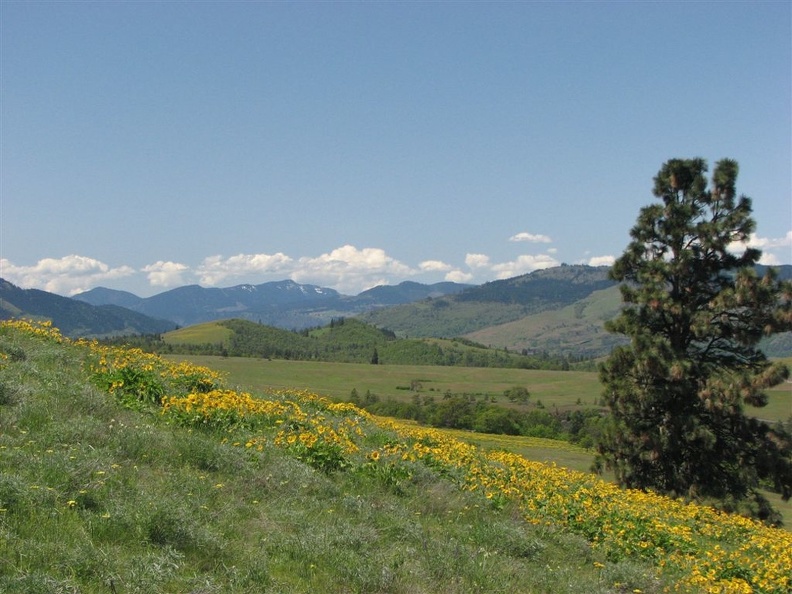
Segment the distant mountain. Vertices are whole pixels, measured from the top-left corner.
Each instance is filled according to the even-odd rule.
[[[589,295],[594,291],[609,288],[617,284],[608,278],[609,267],[594,267],[583,265],[562,265],[503,280],[492,281],[466,290],[455,299],[459,302],[491,302],[509,304],[518,304],[529,308],[542,310],[572,303]]]
[[[443,337],[467,335],[483,329],[508,323],[545,311],[563,308],[589,296],[593,292],[616,286],[615,282],[608,279],[608,268],[577,265],[565,265],[504,280],[499,280],[468,288],[455,295],[449,295],[361,314],[361,319],[380,327],[385,327],[403,335],[418,337]]]
[[[95,306],[108,305],[114,305],[127,308],[132,309],[142,301],[142,298],[130,292],[115,290],[102,287],[98,287],[79,294],[76,298],[80,301],[88,303]]]
[[[410,281],[405,281],[395,286],[381,285],[360,293],[357,297],[349,299],[361,303],[369,301],[379,307],[406,304],[424,299],[456,294],[473,286],[450,282],[442,282],[428,285]]]
[[[432,296],[457,293],[469,286],[455,283],[439,283],[428,285],[412,282],[405,282],[395,286],[375,287],[356,296],[343,295],[332,289],[286,280],[255,285],[246,284],[225,288],[204,288],[197,285],[184,286],[146,298],[140,298],[129,293],[102,288],[92,290],[75,296],[74,299],[98,305],[118,304],[145,315],[171,320],[182,327],[222,319],[239,318],[287,329],[301,329],[322,325],[337,317],[352,316],[372,309],[407,303]]]
[[[97,306],[36,289],[22,289],[0,278],[0,319],[25,318],[50,320],[65,335],[71,337],[102,337],[135,334],[153,334],[165,332],[174,329],[175,323],[150,317],[113,304]]]

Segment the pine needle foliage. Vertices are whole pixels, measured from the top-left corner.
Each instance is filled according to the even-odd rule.
[[[779,518],[758,489],[762,484],[780,492],[786,501],[792,494],[792,437],[780,426],[771,426],[744,413],[745,404],[761,407],[769,401],[765,390],[786,380],[790,370],[780,362],[771,362],[758,347],[760,338],[792,328],[792,283],[779,281],[771,268],[760,278],[753,269],[762,252],[750,247],[737,251],[733,246],[746,244],[755,228],[750,197],[736,195],[737,162],[723,159],[716,164],[710,186],[706,178],[707,162],[700,158],[668,160],[654,179],[654,195],[661,201],[642,208],[631,234],[632,240],[611,271],[611,278],[622,283],[623,312],[606,327],[629,338],[630,345],[616,348],[600,370],[605,402],[610,410],[609,424],[598,445],[597,464],[614,470],[620,485],[703,501],[773,522]]]

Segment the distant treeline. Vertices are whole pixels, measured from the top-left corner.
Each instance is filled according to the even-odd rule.
[[[442,339],[419,339],[399,338],[391,331],[379,328],[354,319],[338,318],[326,326],[296,331],[286,330],[238,319],[226,320],[218,323],[232,331],[229,339],[224,343],[189,344],[166,341],[159,335],[113,338],[106,342],[138,347],[144,350],[161,354],[211,355],[313,361],[389,364],[541,369],[557,370],[566,369],[593,369],[594,363],[589,360],[551,356],[545,353],[533,354],[516,353],[498,349],[492,349],[463,338]]]
[[[593,446],[601,428],[602,414],[600,410],[591,408],[571,411],[548,411],[539,401],[530,407],[510,408],[494,403],[491,398],[473,394],[447,392],[439,399],[434,396],[416,393],[410,402],[399,401],[392,399],[382,399],[368,391],[362,396],[353,390],[348,400],[374,414],[413,420],[428,426],[468,430],[484,433],[530,436],[567,441],[588,448]],[[504,395],[509,398],[508,391]],[[527,398],[522,404],[527,404]]]

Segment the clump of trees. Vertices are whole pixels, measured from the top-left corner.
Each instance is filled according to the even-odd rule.
[[[440,397],[415,393],[410,401],[387,398],[383,399],[367,390],[362,396],[354,388],[350,394],[350,401],[374,414],[413,420],[432,427],[469,430],[481,433],[518,435],[567,441],[586,447],[592,447],[603,419],[599,409],[555,411],[551,412],[538,407],[514,409],[493,403],[490,396],[465,393],[455,393],[448,391]],[[515,387],[504,391],[504,396],[517,395],[519,404],[527,404],[528,392],[524,387]]]
[[[625,486],[714,503],[726,509],[752,515],[774,523],[780,518],[760,492],[761,487],[776,489],[786,501],[792,494],[792,438],[781,424],[773,426],[747,415],[744,406],[762,407],[768,403],[767,389],[785,380],[790,372],[784,364],[770,361],[757,346],[762,337],[792,328],[792,283],[779,281],[771,268],[760,278],[755,271],[761,252],[745,246],[755,228],[750,198],[736,195],[737,163],[731,159],[717,162],[709,185],[703,159],[673,159],[664,164],[654,179],[654,195],[661,201],[642,208],[631,234],[631,242],[611,270],[611,278],[622,283],[623,313],[607,325],[610,331],[628,336],[631,344],[616,348],[600,370],[604,399],[611,413],[598,443],[598,465],[614,470],[618,481]]]

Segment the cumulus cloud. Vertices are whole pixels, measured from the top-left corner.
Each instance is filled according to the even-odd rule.
[[[778,265],[792,262],[792,229],[780,238],[769,238],[761,237],[754,233],[750,235],[749,239],[745,242],[735,242],[729,245],[728,250],[734,253],[741,253],[747,248],[756,248],[762,250],[762,255],[760,259],[760,263],[766,265]]]
[[[610,255],[605,255],[603,256],[597,256],[589,258],[587,264],[590,266],[612,266],[615,261],[615,257]]]
[[[785,247],[792,247],[792,230],[789,230],[783,238],[766,238],[760,237],[756,234],[751,234],[747,243],[747,246],[761,249],[773,249]]]
[[[215,286],[229,279],[258,275],[288,272],[293,259],[283,253],[279,252],[275,254],[240,254],[227,258],[218,255],[205,258],[197,270],[200,283],[209,286]]]
[[[759,264],[770,266],[778,266],[784,263],[774,254],[766,252],[763,252],[759,260]]]
[[[551,238],[545,235],[541,234],[534,234],[527,232],[520,232],[510,237],[508,241],[517,242],[544,243],[550,243],[552,242]]]
[[[423,272],[443,272],[452,270],[453,266],[444,262],[436,260],[429,260],[419,263],[419,269]]]
[[[308,282],[332,287],[342,292],[357,292],[398,279],[403,279],[417,272],[405,264],[393,258],[380,248],[367,248],[359,249],[351,245],[345,245],[327,253],[314,257],[303,257],[298,260],[292,274],[292,279],[298,282]]]
[[[101,261],[88,257],[76,255],[70,255],[60,258],[47,258],[40,260],[32,266],[18,266],[5,259],[0,260],[0,272],[3,278],[14,284],[23,288],[34,288],[64,295],[74,295],[109,281],[129,276],[135,273],[134,269],[128,266],[112,267]]]
[[[529,273],[538,270],[552,267],[560,265],[560,262],[548,254],[541,254],[537,255],[519,255],[516,260],[493,265],[491,269],[496,275],[497,279],[504,279]]]
[[[465,264],[469,267],[473,269],[482,268],[486,268],[490,266],[490,260],[489,256],[482,254],[478,254],[468,253],[465,258]]]
[[[156,287],[168,288],[181,286],[186,284],[184,278],[185,274],[189,269],[187,265],[169,261],[158,261],[154,263],[146,266],[142,270],[147,276],[150,285]]]
[[[444,280],[449,282],[462,283],[464,284],[469,283],[474,279],[474,274],[455,269],[450,271],[445,275]]]

